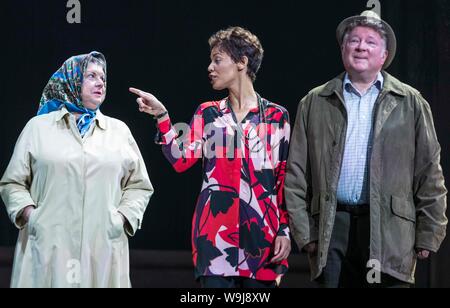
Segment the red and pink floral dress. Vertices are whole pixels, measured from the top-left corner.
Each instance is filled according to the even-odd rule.
[[[177,172],[184,172],[201,159],[203,166],[203,179],[202,188],[197,201],[192,226],[192,244],[196,278],[203,276],[233,276],[250,278],[266,281],[276,280],[286,273],[288,266],[286,259],[279,263],[270,263],[273,253],[275,238],[279,236],[289,237],[288,216],[286,211],[283,191],[290,136],[289,115],[285,108],[259,97],[259,106],[249,112],[237,128],[236,119],[227,99],[209,102],[200,105],[195,113],[190,125],[172,125],[171,121],[167,120],[159,124],[157,142],[162,145],[162,149],[165,156]]]

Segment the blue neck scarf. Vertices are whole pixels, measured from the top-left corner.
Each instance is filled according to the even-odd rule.
[[[94,122],[97,110],[91,110],[84,107],[81,100],[81,88],[83,80],[83,73],[93,58],[96,58],[104,62],[106,66],[106,60],[102,53],[96,52],[92,52],[85,55],[75,56],[65,61],[61,68],[52,76],[43,91],[38,112],[38,115],[46,114],[55,111],[59,110],[65,106],[70,113],[77,113],[81,114],[77,122],[77,127],[82,137],[84,136]],[[105,82],[105,90],[106,88],[106,80]],[[106,76],[106,67],[105,69]]]

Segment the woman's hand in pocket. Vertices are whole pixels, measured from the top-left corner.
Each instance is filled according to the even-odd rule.
[[[35,210],[35,207],[31,205],[28,206],[24,209],[22,213],[22,217],[26,224],[27,223],[28,223],[30,217],[32,212]]]

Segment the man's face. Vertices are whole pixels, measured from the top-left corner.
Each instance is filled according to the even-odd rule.
[[[342,58],[345,69],[351,75],[375,75],[381,70],[386,60],[388,53],[386,49],[386,44],[378,32],[371,28],[359,26],[353,29],[344,39],[342,47]]]

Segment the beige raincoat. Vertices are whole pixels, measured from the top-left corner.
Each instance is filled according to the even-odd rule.
[[[16,248],[11,283],[11,287],[130,287],[129,270],[129,255],[127,234],[131,236],[141,227],[143,215],[153,190],[140,151],[127,126],[121,121],[105,116],[98,110],[96,120],[83,140],[80,136],[73,116],[64,107],[62,110],[35,117],[25,127],[17,142],[11,161],[0,183],[0,192],[10,218],[20,230]],[[21,220],[22,209],[33,204],[36,208],[31,214],[27,225]],[[127,219],[124,229],[119,212]]]

